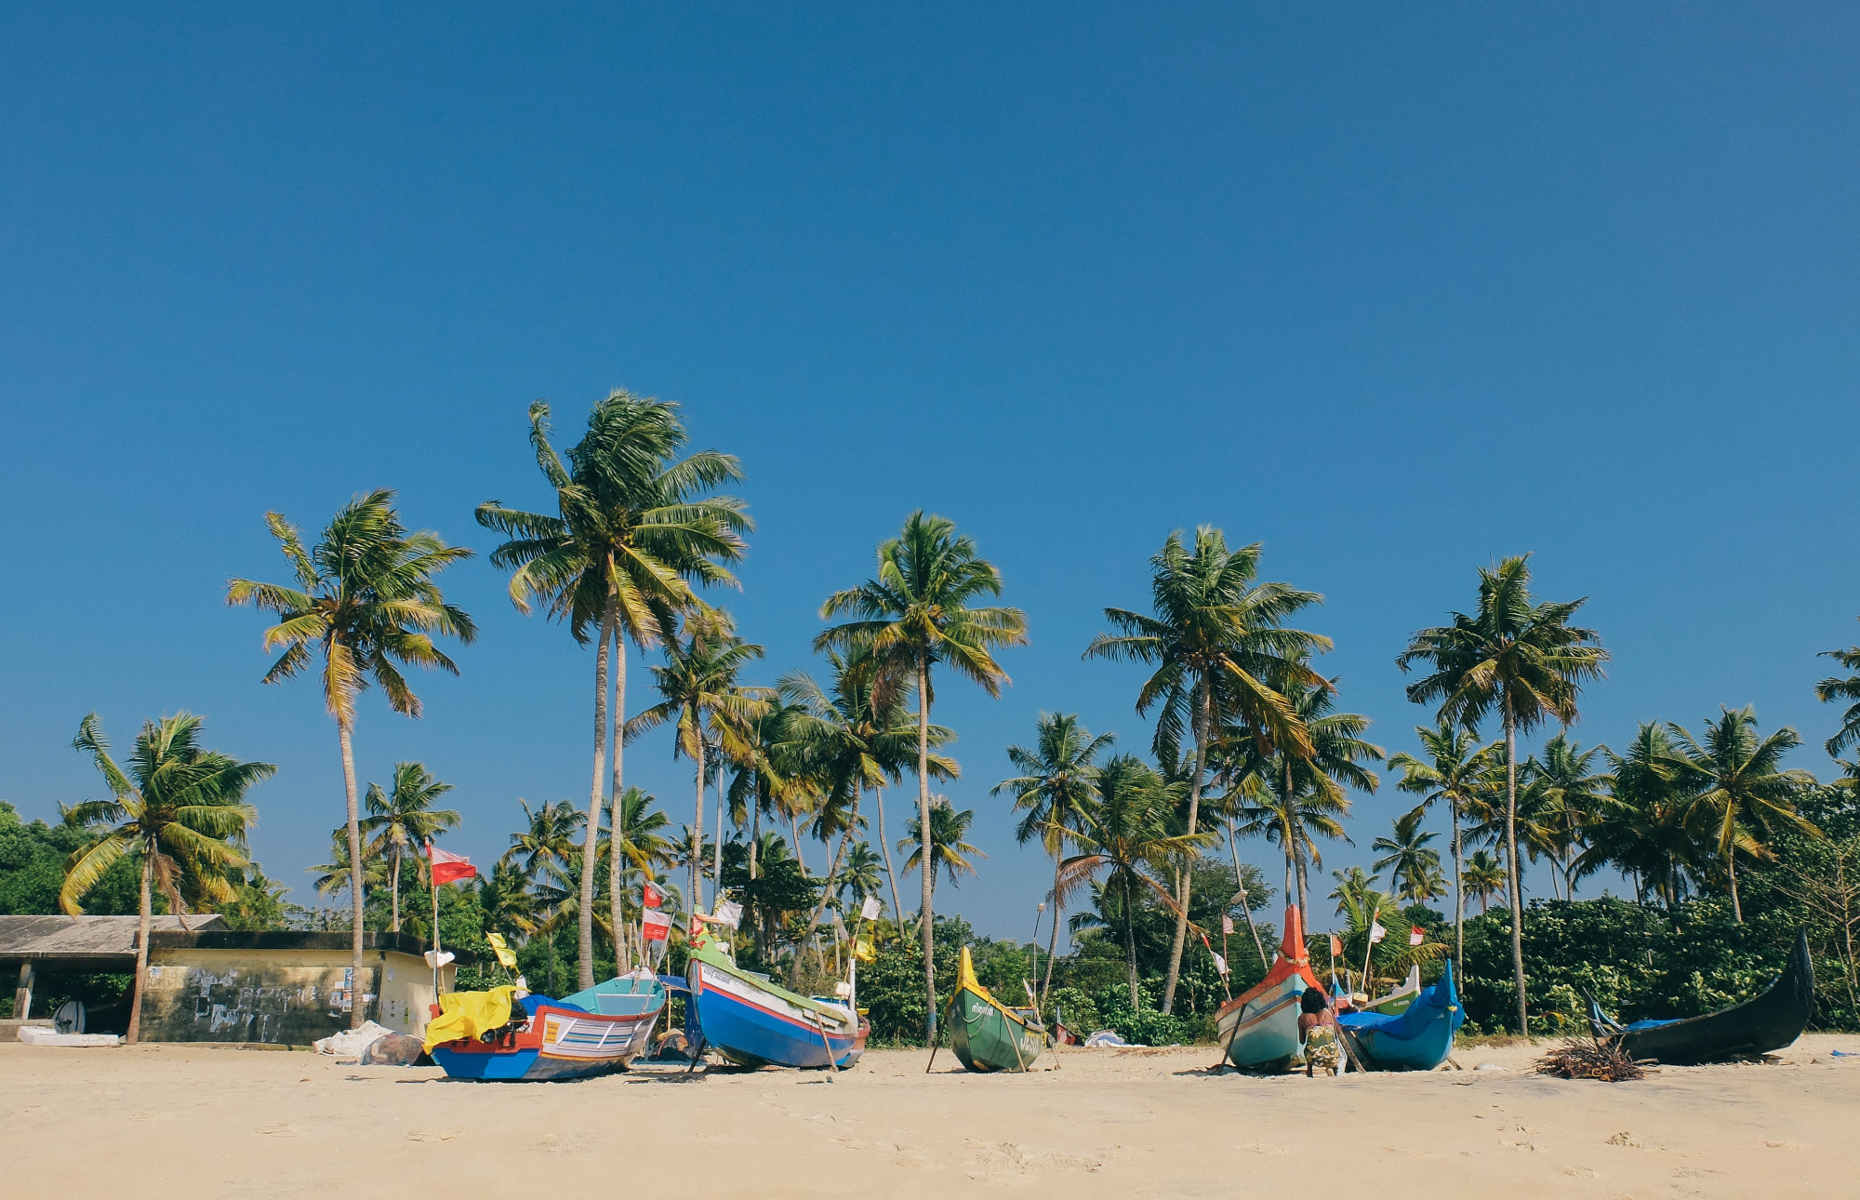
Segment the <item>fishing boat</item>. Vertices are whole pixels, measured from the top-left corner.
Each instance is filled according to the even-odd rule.
[[[1383,999],[1399,1003],[1398,1011],[1379,1011],[1373,1006],[1365,1012],[1340,1014],[1338,1024],[1351,1041],[1363,1066],[1376,1070],[1431,1070],[1446,1061],[1464,1017],[1449,960],[1440,981],[1424,989],[1418,987],[1418,972],[1413,976],[1418,988],[1412,994],[1404,989]]]
[[[578,1079],[623,1069],[649,1047],[652,1031],[666,1007],[667,991],[649,971],[611,979],[559,1000],[532,994],[518,996],[514,987],[444,995],[426,1033],[426,1050],[450,1078],[486,1081],[545,1081]]]
[[[1782,973],[1766,991],[1742,1003],[1711,1013],[1685,1019],[1643,1020],[1622,1024],[1606,1015],[1592,996],[1588,997],[1592,1032],[1599,1038],[1620,1038],[1623,1049],[1635,1059],[1652,1059],[1668,1064],[1687,1065],[1758,1056],[1790,1045],[1801,1035],[1814,1011],[1814,976],[1806,934],[1800,932]]]
[[[1356,1011],[1390,1016],[1402,1014],[1420,993],[1421,989],[1418,965],[1411,965],[1409,972],[1402,982],[1385,995],[1369,1002]]]
[[[1290,1065],[1301,1047],[1298,1025],[1302,993],[1311,986],[1323,990],[1310,965],[1304,939],[1301,914],[1296,904],[1288,904],[1285,912],[1284,933],[1274,961],[1259,984],[1224,1004],[1217,1012],[1216,1021],[1225,1059],[1239,1069],[1253,1071],[1283,1070]]]
[[[1045,1049],[1048,1035],[1034,1007],[1011,1008],[1000,1003],[976,977],[969,948],[964,945],[960,955],[956,988],[949,1005],[951,1046],[960,1063],[972,1072],[1026,1071]]]
[[[718,1050],[736,1063],[752,1066],[771,1065],[802,1068],[846,1067],[854,1064],[863,1052],[870,1028],[846,999],[802,996],[777,984],[769,976],[738,967],[727,945],[713,937],[706,926],[693,943],[685,974],[704,1047]]]

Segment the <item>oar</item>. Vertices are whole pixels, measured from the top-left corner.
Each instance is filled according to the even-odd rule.
[[[832,1075],[837,1075],[839,1069],[826,1030],[824,1018],[815,1018],[814,1024],[822,1039],[826,1051],[828,1064]]]
[[[927,1063],[925,1073],[930,1073],[944,1034],[947,1030],[949,1014],[953,1007],[956,997],[953,993],[951,999],[946,1005],[941,1018],[929,1061]]]

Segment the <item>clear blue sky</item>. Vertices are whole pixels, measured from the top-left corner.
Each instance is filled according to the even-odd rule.
[[[920,505],[955,518],[1001,568],[1033,642],[1005,657],[1015,683],[999,703],[950,681],[936,714],[960,733],[957,804],[977,808],[982,877],[938,896],[988,933],[1026,936],[1046,871],[986,793],[1041,710],[1065,708],[1142,749],[1133,668],[1079,661],[1104,605],[1146,602],[1146,559],[1171,529],[1209,522],[1265,547],[1265,572],[1328,595],[1307,623],[1337,640],[1326,665],[1390,750],[1413,747],[1395,656],[1410,632],[1470,602],[1476,565],[1531,550],[1545,597],[1584,595],[1616,661],[1587,698],[1578,738],[1620,742],[1641,718],[1697,723],[1729,703],[1802,730],[1814,769],[1837,712],[1812,700],[1819,650],[1860,638],[1854,454],[1860,432],[1856,13],[1850,5],[1425,6],[1404,11],[1217,4],[770,12],[767,6],[562,14],[454,4],[419,13],[334,4],[276,18],[232,5],[177,15],[16,6],[0,19],[0,355],[7,577],[0,633],[0,795],[36,817],[100,789],[68,739],[91,708],[125,748],[143,718],[183,708],[207,714],[212,745],[281,768],[259,791],[258,857],[302,896],[342,806],[335,733],[309,681],[263,689],[259,615],[221,604],[227,576],[284,574],[260,515],[271,507],[312,528],[357,490],[397,487],[409,521],[489,551],[472,505],[544,499],[524,442],[526,404],[550,398],[566,441],[593,400],[619,385],[684,404],[697,442],[740,454],[759,531],[731,606],[776,673],[807,665],[819,600],[869,572],[873,545]],[[499,574],[480,559],[447,580],[482,624],[459,678],[420,679],[428,716],[413,723],[366,699],[355,744],[365,780],[413,757],[457,785],[461,849],[488,861],[516,823],[518,798],[586,800],[591,662],[560,629],[511,611]],[[689,773],[659,734],[628,752],[629,774],[688,820]],[[1366,796],[1329,866],[1361,860],[1402,802]]]

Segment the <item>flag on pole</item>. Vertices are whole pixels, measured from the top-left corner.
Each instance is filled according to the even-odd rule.
[[[1369,932],[1369,938],[1372,945],[1380,942],[1387,936],[1387,930],[1377,921],[1372,921],[1372,925]]]
[[[657,909],[649,909],[644,912],[642,927],[642,936],[645,941],[667,941],[672,924],[672,918],[667,914]]]
[[[742,907],[740,903],[726,901],[719,904],[714,915],[719,923],[731,928],[736,928],[740,921],[742,913]]]
[[[867,896],[862,904],[861,913],[862,920],[873,921],[879,918],[881,910],[880,901],[874,896]]]
[[[1409,937],[1409,946],[1419,946],[1423,944],[1425,939],[1425,934],[1422,928],[1418,926],[1411,926]]]
[[[876,952],[873,941],[868,937],[862,937],[857,940],[853,949],[853,955],[859,961],[867,963],[875,962]]]
[[[1222,919],[1222,930],[1224,935],[1232,935],[1235,931],[1235,924],[1231,915],[1224,915]]]
[[[490,932],[485,935],[486,940],[500,965],[508,969],[515,969],[518,960],[510,949],[501,934],[494,932]]]
[[[426,847],[431,866],[433,882],[435,886],[477,877],[477,871],[466,857],[439,849],[429,841]]]
[[[1334,959],[1340,957],[1343,953],[1343,945],[1340,937],[1333,932],[1329,936],[1329,942],[1330,956]]]
[[[643,884],[642,893],[642,906],[647,909],[657,909],[662,906],[664,899],[664,894],[653,882],[647,881]]]
[[[1224,977],[1229,974],[1229,967],[1227,962],[1221,954],[1215,953],[1213,958],[1218,974]]]

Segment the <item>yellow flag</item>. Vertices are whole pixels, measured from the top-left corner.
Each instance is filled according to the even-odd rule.
[[[498,961],[502,966],[508,969],[515,969],[517,965],[517,960],[514,953],[510,949],[501,934],[493,932],[485,935],[486,939]]]
[[[873,943],[870,938],[862,937],[857,940],[854,949],[854,956],[860,961],[868,963],[875,961],[876,953]]]

